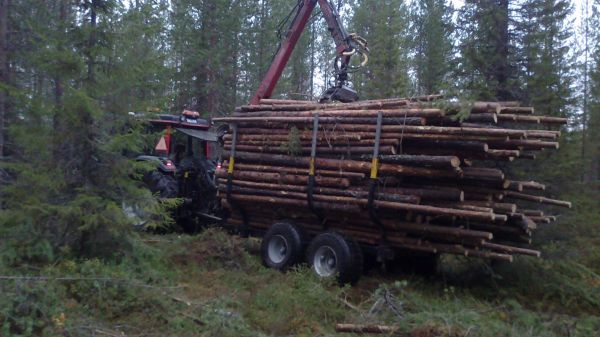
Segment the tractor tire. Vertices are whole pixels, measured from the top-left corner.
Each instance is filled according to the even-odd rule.
[[[337,277],[338,284],[353,284],[357,282],[362,274],[362,251],[359,245],[348,240],[339,234],[334,232],[326,232],[315,237],[311,242],[307,250],[307,259],[312,269],[319,277],[326,278]]]
[[[151,172],[149,178],[149,183],[151,191],[158,194],[160,198],[178,198],[179,189],[177,181],[174,176],[166,174],[157,170]]]
[[[288,222],[278,222],[271,226],[263,237],[261,245],[261,256],[263,264],[267,267],[279,270],[284,271],[297,264],[301,263],[303,258],[304,249],[302,232],[295,226]]]

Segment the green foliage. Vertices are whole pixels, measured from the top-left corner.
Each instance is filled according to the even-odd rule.
[[[66,292],[65,296],[71,300],[77,302],[83,309],[92,314],[111,319],[127,316],[129,313],[149,308],[163,309],[160,298],[149,294],[148,286],[132,278],[130,274],[130,265],[126,263],[116,265],[106,264],[97,259],[91,259],[78,263],[68,260],[61,263],[56,269],[50,272],[55,275],[68,275],[75,280],[62,283]]]
[[[450,86],[453,82],[450,76],[454,60],[454,48],[452,40],[454,32],[453,21],[453,9],[452,4],[445,0],[427,0],[414,2],[411,9],[411,36],[413,36],[412,46],[414,50],[413,63],[416,70],[416,83],[419,93],[424,94],[438,93]]]
[[[241,6],[242,2],[229,0],[202,2],[185,0],[172,3],[172,22],[171,40],[173,44],[173,55],[179,65],[174,74],[175,96],[175,105],[178,110],[186,106],[200,111],[204,111],[211,115],[232,111],[236,102],[235,91],[235,77],[237,72],[238,38],[237,34],[242,20]]]
[[[473,105],[476,100],[473,96],[473,93],[468,91],[464,92],[458,92],[454,90],[449,90],[445,96],[449,99],[441,101],[430,103],[431,107],[435,108],[440,109],[447,112],[452,112],[452,119],[455,120],[462,121],[469,117],[471,113]]]
[[[567,259],[555,259],[553,250],[549,248],[548,260],[519,259],[513,264],[496,267],[493,277],[471,260],[461,266],[451,259],[443,260],[443,275],[433,280],[404,275],[390,277],[373,274],[352,288],[340,288],[335,284],[318,280],[308,268],[302,267],[283,274],[260,265],[257,242],[239,239],[219,230],[211,229],[196,237],[162,236],[135,236],[133,253],[118,262],[107,262],[96,259],[85,260],[65,259],[54,266],[41,269],[39,273],[48,277],[46,281],[14,281],[0,283],[4,295],[1,300],[0,325],[4,326],[3,335],[27,335],[26,329],[48,336],[64,333],[87,335],[96,329],[128,334],[153,332],[160,335],[181,336],[209,336],[334,335],[333,326],[339,322],[398,325],[404,333],[443,336],[516,336],[531,335],[554,336],[591,336],[600,327],[600,320],[594,315],[598,299],[597,275],[582,265],[577,266]]]
[[[368,41],[371,51],[369,64],[365,70],[355,74],[353,81],[362,99],[373,99],[400,96],[411,96],[411,81],[408,76],[409,68],[409,30],[408,22],[402,18],[408,17],[408,9],[403,1],[396,0],[376,1],[358,1],[354,2],[354,14],[352,18],[352,28]]]
[[[461,82],[459,86],[474,93],[476,98],[486,100],[505,100],[513,95],[509,81],[517,78],[514,69],[509,69],[512,63],[509,59],[509,48],[514,47],[515,43],[510,38],[508,33],[509,11],[509,1],[499,0],[489,1],[473,0],[466,2],[459,12],[458,23],[460,41],[459,46],[461,58],[458,68],[456,69],[457,75]]]
[[[512,266],[499,270],[502,276],[502,282],[514,286],[519,294],[528,298],[537,298],[542,300],[538,303],[529,304],[534,308],[545,302],[552,303],[550,308],[544,308],[560,312],[567,309],[569,313],[574,313],[580,310],[589,313],[593,313],[600,303],[600,287],[597,283],[600,276],[584,265],[571,260],[549,258],[548,260],[537,261],[533,260],[520,260]],[[545,247],[548,255],[553,254],[551,247]]]
[[[42,283],[24,281],[11,281],[13,284],[0,284],[0,289],[3,295],[0,299],[0,333],[4,336],[10,337],[29,336],[51,336],[55,326],[62,323],[60,314],[62,309],[60,304],[60,299],[63,294],[61,289],[52,284],[50,285]]]
[[[573,35],[572,23],[569,15],[573,12],[572,4],[565,0],[529,0],[522,5],[523,18],[517,27],[521,31],[520,38],[524,47],[519,52],[523,61],[523,74],[522,78],[523,94],[521,98],[525,103],[530,103],[546,115],[565,117],[571,117],[573,101],[574,66],[575,64],[574,55],[571,50],[571,39]]]
[[[317,333],[323,333],[320,328],[315,327],[313,322],[318,322],[322,325],[333,325],[344,318],[345,309],[338,298],[344,290],[336,288],[335,284],[324,284],[314,276],[310,269],[304,268],[289,273],[284,282],[274,282],[258,289],[249,304],[250,308],[244,310],[251,322],[270,335],[289,335],[295,333],[313,335]]]
[[[118,33],[114,35],[114,44],[110,51],[110,62],[103,70],[110,76],[104,76],[97,80],[107,110],[121,113],[131,111],[146,111],[150,108],[159,108],[165,111],[169,110],[167,84],[170,80],[171,75],[166,64],[169,51],[167,45],[168,33],[167,29],[168,1],[136,1],[136,5],[131,6],[117,16],[112,29]]]
[[[600,32],[592,30],[593,40],[594,47],[591,52],[590,63],[589,75],[589,86],[588,91],[589,95],[588,100],[587,122],[587,126],[587,130],[583,131],[587,137],[587,141],[582,144],[584,147],[584,157],[583,168],[587,167],[589,171],[588,176],[592,180],[600,181],[600,132],[596,131],[600,129],[600,36]],[[592,14],[589,25],[597,27],[600,22],[600,9],[596,1],[596,6],[594,6]]]
[[[205,308],[199,319],[206,323],[199,336],[214,336],[218,335],[235,337],[248,336],[265,336],[265,335],[255,332],[243,316],[237,312],[243,304],[228,296],[224,296],[219,298],[212,300],[205,304]]]
[[[553,183],[549,195],[573,200],[574,211],[562,217],[560,225],[544,228],[535,240],[545,254],[544,260],[518,259],[514,264],[497,267],[446,259],[443,274],[434,281],[411,277],[404,283],[375,273],[350,290],[316,279],[305,266],[284,274],[261,267],[256,241],[240,240],[214,228],[196,237],[148,236],[131,231],[132,222],[121,209],[130,204],[143,211],[149,228],[158,229],[173,223],[169,215],[180,200],[158,202],[139,181],[153,167],[130,160],[147,149],[148,139],[142,135],[144,126],[128,119],[127,111],[179,110],[186,104],[211,115],[231,112],[236,104],[245,103],[258,86],[278,46],[277,26],[296,2],[261,0],[176,1],[158,0],[120,1],[60,1],[32,2],[14,0],[9,8],[8,66],[10,83],[0,83],[0,89],[8,89],[7,119],[10,160],[0,162],[0,169],[10,173],[11,183],[0,188],[0,275],[30,275],[32,279],[0,280],[0,335],[5,336],[94,335],[97,329],[111,334],[181,336],[332,335],[335,322],[390,323],[413,335],[468,336],[594,336],[600,329],[597,309],[600,305],[599,195],[589,184],[575,184],[583,166],[600,175],[598,47],[594,47],[591,80],[589,129],[590,157],[582,161],[579,154],[584,137],[577,118],[564,132],[560,151],[551,157],[541,154],[540,165],[528,163],[510,173]],[[340,8],[347,26],[368,40],[373,53],[367,70],[351,77],[362,98],[406,96],[413,92],[447,90],[461,102],[459,118],[465,118],[474,99],[520,99],[535,106],[540,113],[574,118],[574,81],[570,2],[561,0],[495,1],[470,0],[457,11],[455,23],[447,0],[415,1],[410,11],[405,0],[353,1]],[[334,47],[323,19],[313,19],[299,43],[276,93],[287,98],[313,97],[331,76]],[[386,294],[392,294],[402,309],[401,318],[388,308],[370,310]],[[299,130],[292,128],[285,149],[292,156],[300,151]]]
[[[297,127],[294,126],[290,129],[287,142],[281,144],[281,149],[289,155],[294,156],[301,154],[302,150],[302,144],[300,138],[300,133]]]

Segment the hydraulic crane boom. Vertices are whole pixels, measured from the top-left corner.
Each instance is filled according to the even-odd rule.
[[[318,3],[327,23],[330,32],[335,42],[337,55],[336,64],[337,75],[335,87],[330,88],[323,96],[322,100],[356,101],[359,97],[353,90],[346,86],[348,76],[347,72],[352,55],[359,53],[364,55],[363,66],[368,59],[366,55],[367,49],[365,41],[355,35],[349,34],[343,26],[336,9],[329,0],[299,0],[298,9],[284,40],[256,93],[249,103],[257,106],[262,98],[270,98],[276,85],[279,80],[304,29],[317,3]]]

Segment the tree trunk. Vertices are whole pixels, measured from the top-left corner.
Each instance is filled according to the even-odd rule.
[[[56,163],[62,163],[61,154],[64,146],[62,143],[61,136],[66,127],[66,122],[61,109],[64,91],[63,84],[63,79],[61,74],[55,74],[53,79],[54,83],[54,95],[55,111],[53,115],[53,127],[55,131],[55,135],[53,151],[53,157]],[[59,11],[59,17],[58,28],[62,34],[65,30],[68,12],[68,0],[60,0]],[[63,39],[59,39],[57,48],[60,52],[64,50]]]
[[[7,26],[9,0],[0,0],[0,83],[8,84],[8,61]],[[3,158],[5,151],[5,147],[4,143],[5,137],[5,123],[7,103],[7,91],[3,89],[0,89],[0,158]]]
[[[498,14],[494,21],[495,21],[497,34],[497,38],[495,46],[495,51],[499,58],[494,70],[494,76],[498,84],[496,97],[501,100],[507,100],[511,98],[511,93],[508,87],[509,73],[509,47],[510,43],[509,28],[509,0],[498,0],[497,5]]]
[[[93,50],[97,42],[97,36],[96,32],[97,24],[97,7],[98,5],[97,0],[92,0],[90,6],[90,26],[91,30],[89,39],[88,44],[88,50],[87,73],[87,79],[90,83],[94,83],[94,70],[95,58]]]
[[[589,25],[588,20],[590,20],[588,12],[588,1],[586,0],[583,5],[584,7],[583,11],[584,29],[584,58],[583,81],[583,95],[582,118],[582,132],[581,155],[582,168],[581,177],[581,182],[588,182],[591,180],[588,172],[588,168],[591,169],[588,165],[587,151],[588,139],[587,141],[588,125],[588,97],[589,71],[588,67],[589,63]]]
[[[64,91],[62,83],[62,78],[58,73],[54,79],[55,89],[54,87],[55,105],[59,108],[62,104],[62,98]],[[67,0],[61,0],[59,7],[59,26],[62,31],[65,26],[67,15]],[[60,51],[64,50],[64,47],[60,41],[59,43],[58,50]],[[56,128],[56,122],[55,125]]]

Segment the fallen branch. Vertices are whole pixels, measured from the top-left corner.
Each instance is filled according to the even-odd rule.
[[[336,324],[335,328],[336,332],[349,333],[375,333],[379,334],[388,333],[394,333],[400,328],[396,326],[374,325],[368,325],[346,324]]]

